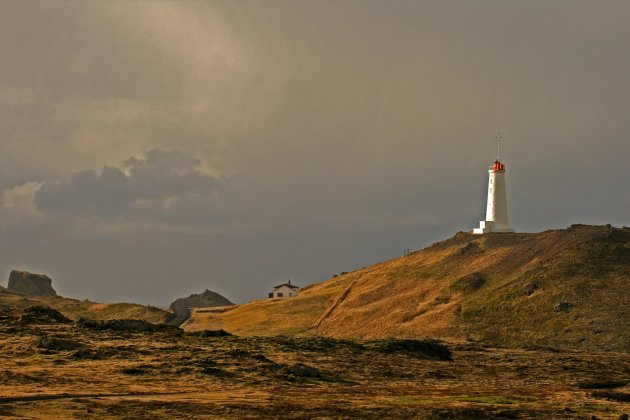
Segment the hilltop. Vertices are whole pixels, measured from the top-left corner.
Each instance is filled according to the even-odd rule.
[[[451,341],[482,341],[490,345],[523,347],[550,346],[612,350],[630,350],[630,314],[626,308],[630,299],[630,227],[574,225],[566,229],[527,233],[474,235],[461,232],[451,238],[405,256],[335,277],[304,289],[296,299],[259,301],[216,312],[195,314],[182,328],[189,329],[222,328],[237,335],[324,335],[339,338],[373,339],[390,337],[409,338],[431,337]]]
[[[181,298],[177,299],[171,303],[170,308],[173,313],[166,321],[170,325],[178,326],[188,319],[190,308],[205,307],[218,307],[235,305],[233,303],[223,296],[207,289],[205,291],[199,294],[192,294],[185,298]]]

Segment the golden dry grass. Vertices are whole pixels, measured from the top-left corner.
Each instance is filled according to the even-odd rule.
[[[238,335],[245,336],[263,336],[284,334],[286,335],[307,334],[312,330],[317,319],[353,279],[353,275],[343,275],[324,283],[310,287],[302,292],[298,297],[290,299],[273,299],[254,301],[223,312],[196,313],[186,322],[182,325],[183,329],[192,331],[221,328]]]
[[[223,419],[260,418],[387,418],[466,419],[470,418],[583,419],[594,415],[599,419],[614,419],[630,410],[630,373],[630,356],[626,353],[604,352],[498,349],[472,343],[451,346],[453,361],[429,360],[413,352],[391,349],[390,342],[341,341],[320,337],[295,338],[281,337],[239,337],[205,338],[191,333],[183,334],[173,329],[168,332],[142,333],[86,330],[72,324],[21,324],[16,321],[17,308],[0,313],[0,417],[48,419],[86,418],[112,419],[123,418],[219,418]],[[73,347],[65,349],[41,343],[41,337],[58,340]],[[296,366],[308,366],[302,374]]]
[[[70,319],[84,318],[97,320],[120,319],[139,319],[154,323],[159,323],[164,321],[170,312],[168,312],[155,307],[129,303],[97,303],[86,300],[81,300],[59,297],[25,296],[0,291],[0,305],[9,305],[15,307],[44,306],[54,308]]]
[[[630,275],[630,228],[578,225],[567,229],[530,234],[498,234],[478,236],[464,233],[401,258],[385,262],[332,279],[304,290],[297,298],[279,301],[269,300],[252,302],[206,320],[200,317],[183,326],[202,330],[205,325],[220,326],[228,331],[243,335],[320,334],[341,338],[432,337],[457,342],[480,340],[494,344],[520,347],[549,345],[578,348],[630,350],[630,313],[627,309]],[[567,301],[574,306],[566,311],[555,312],[555,304]],[[474,281],[477,274],[482,281]]]

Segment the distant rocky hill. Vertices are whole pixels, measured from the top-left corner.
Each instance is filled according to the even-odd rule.
[[[31,307],[49,307],[58,311],[68,318],[76,320],[82,318],[93,320],[132,319],[142,320],[154,323],[163,323],[169,314],[168,312],[154,307],[130,303],[97,303],[86,300],[69,299],[58,296],[52,286],[52,280],[46,275],[33,274],[25,271],[14,270],[10,274],[8,288],[0,287],[0,307],[14,308],[18,310]]]
[[[298,297],[284,301],[263,300],[249,303],[221,313],[196,314],[190,324],[202,329],[205,322],[238,335],[317,334],[336,337],[369,339],[386,337],[421,338],[428,336],[453,341],[481,341],[493,345],[526,347],[547,346],[630,351],[630,228],[623,227],[574,225],[567,229],[528,233],[475,235],[461,232],[451,238],[405,256],[332,278],[322,283],[303,289]]]
[[[86,300],[80,300],[55,296],[56,297],[44,296],[27,296],[11,292],[4,292],[0,290],[0,307],[4,307],[20,309],[36,306],[50,307],[58,311],[68,318],[75,320],[82,318],[94,320],[131,319],[143,320],[153,323],[163,323],[170,313],[155,307],[130,303],[97,303]]]
[[[13,270],[10,274],[8,285],[8,290],[11,291],[26,295],[45,296],[58,296],[52,285],[52,281],[48,276],[40,274],[35,274],[24,271]]]
[[[235,305],[230,301],[218,293],[208,290],[206,290],[199,294],[191,294],[189,297],[177,299],[171,303],[170,308],[174,313],[167,319],[166,323],[177,326],[181,325],[185,321],[189,318],[189,308],[219,307]]]

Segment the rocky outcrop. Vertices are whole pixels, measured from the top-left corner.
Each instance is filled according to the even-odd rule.
[[[189,297],[177,299],[171,303],[170,307],[173,313],[166,321],[166,324],[179,326],[190,317],[189,308],[197,308],[214,307],[235,305],[231,301],[219,294],[206,289],[203,293],[197,294],[191,294]]]
[[[206,338],[227,337],[232,336],[234,335],[222,329],[218,329],[220,330],[208,330],[196,331],[189,333],[191,335]]]
[[[49,307],[39,306],[33,306],[25,309],[17,321],[23,324],[48,324],[69,323],[73,322],[67,318],[58,311]]]
[[[119,319],[100,321],[90,320],[82,318],[76,322],[76,326],[83,329],[86,329],[102,331],[130,332],[145,333],[161,332],[176,333],[181,333],[180,329],[171,325],[155,324],[143,320],[127,319]]]
[[[451,286],[451,291],[456,292],[461,292],[465,294],[471,293],[477,290],[485,284],[485,278],[479,273],[475,272],[470,274],[463,276],[456,280]]]
[[[568,302],[560,301],[562,302],[557,302],[554,306],[554,312],[567,312],[571,310],[574,306],[572,303]]]
[[[52,281],[47,275],[35,274],[24,271],[13,270],[10,274],[8,286],[8,290],[26,295],[49,296],[57,296],[56,292],[52,287]]]

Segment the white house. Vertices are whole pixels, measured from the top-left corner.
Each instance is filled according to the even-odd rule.
[[[272,292],[269,293],[269,298],[279,298],[283,299],[290,298],[297,296],[300,288],[298,286],[292,285],[290,279],[288,282],[274,287]]]

